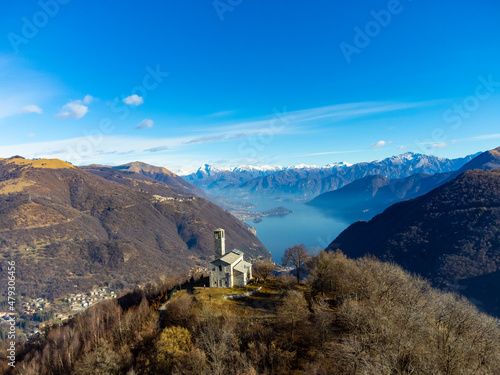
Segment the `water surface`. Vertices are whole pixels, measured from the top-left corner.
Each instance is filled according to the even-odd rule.
[[[245,221],[250,225],[254,227],[257,231],[257,236],[265,246],[271,253],[275,262],[280,263],[285,249],[294,245],[303,243],[309,248],[319,248],[324,249],[345,229],[354,221],[331,212],[327,213],[315,207],[308,206],[301,203],[268,201],[261,201],[256,203],[255,211],[264,211],[276,207],[282,206],[293,211],[293,213],[285,216],[264,217],[261,223],[255,223],[251,220]]]

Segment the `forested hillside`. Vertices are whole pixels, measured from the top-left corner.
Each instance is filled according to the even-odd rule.
[[[48,331],[46,338],[18,347],[18,362],[15,369],[8,369],[4,361],[3,369],[8,374],[38,375],[97,374],[334,374],[500,374],[500,328],[493,318],[477,312],[475,307],[464,299],[452,294],[443,294],[418,277],[408,274],[395,265],[368,258],[349,260],[340,252],[323,252],[311,261],[311,272],[307,284],[297,286],[293,278],[278,278],[259,285],[263,287],[256,295],[240,300],[223,300],[222,293],[240,293],[245,290],[210,289],[200,286],[177,292],[163,310],[158,310],[176,283],[172,280],[163,281],[119,298],[96,305],[64,326]]]
[[[421,197],[395,204],[368,222],[356,222],[343,232],[329,245],[328,249],[333,251],[339,248],[351,257],[360,257],[366,254],[371,254],[382,260],[395,262],[411,272],[416,272],[431,280],[435,285],[447,287],[464,292],[492,314],[500,314],[499,304],[492,304],[492,300],[482,292],[489,288],[488,284],[478,283],[467,283],[469,279],[498,272],[500,265],[500,170],[487,171],[475,170],[466,172],[455,179]]]

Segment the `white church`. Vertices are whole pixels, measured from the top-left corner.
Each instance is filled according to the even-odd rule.
[[[245,287],[252,277],[252,267],[251,263],[244,261],[244,254],[242,251],[235,249],[226,254],[225,251],[225,230],[219,228],[214,231],[215,243],[215,260],[210,263],[209,283],[211,287],[220,287],[231,288],[234,286]]]

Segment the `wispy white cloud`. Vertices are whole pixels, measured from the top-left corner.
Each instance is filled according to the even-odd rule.
[[[152,128],[154,123],[153,120],[149,119],[143,119],[136,127],[136,129],[140,130],[141,129]]]
[[[486,134],[465,138],[454,140],[442,142],[421,142],[416,144],[424,147],[429,150],[440,149],[446,148],[452,144],[458,144],[470,142],[475,142],[486,141],[496,139],[500,139],[500,133],[494,133],[492,134]]]
[[[33,113],[42,114],[43,112],[42,108],[36,105],[27,105],[22,108],[22,112],[25,113]]]
[[[229,132],[225,134],[209,134],[202,136],[187,139],[184,143],[186,145],[201,144],[208,143],[221,142],[230,140],[246,138],[253,133],[247,133]]]
[[[61,110],[56,116],[59,119],[69,119],[73,118],[76,119],[80,119],[84,117],[88,112],[88,107],[87,105],[95,99],[92,96],[86,95],[83,100],[75,100],[68,103],[63,106]]]
[[[325,119],[341,121],[342,120],[354,118],[362,118],[372,114],[389,113],[409,109],[435,105],[440,102],[432,101],[425,101],[421,102],[367,102],[347,103],[309,109],[293,112],[293,115],[297,116],[299,121],[304,120],[309,121],[314,120]]]
[[[216,126],[212,127],[212,131],[217,132],[236,131],[245,132],[257,129],[263,129],[273,127],[278,127],[282,128],[284,133],[297,132],[313,132],[319,127],[337,122],[355,119],[362,119],[372,115],[377,115],[410,109],[435,105],[441,101],[425,101],[423,102],[398,103],[390,102],[365,102],[338,104],[301,110],[289,111],[285,108],[276,108],[268,115],[246,120],[236,123],[227,121]],[[194,131],[205,131],[205,127],[200,127]]]
[[[430,150],[434,149],[445,148],[449,146],[450,145],[446,142],[441,142],[437,143],[432,143],[427,145],[426,147]]]
[[[184,138],[148,138],[111,135],[102,135],[102,137],[79,137],[54,141],[40,142],[35,142],[12,145],[0,145],[0,157],[5,157],[15,155],[21,155],[28,158],[49,157],[62,159],[76,164],[81,163],[106,162],[107,158],[102,155],[136,155],[139,159],[146,153],[157,152],[169,149],[177,149],[188,139]]]
[[[210,114],[205,117],[212,118],[217,118],[229,116],[232,114],[234,114],[234,111],[229,110],[223,111],[222,111]]]
[[[84,98],[83,100],[83,104],[87,105],[91,103],[97,99],[92,96],[87,94]]]
[[[0,119],[19,115],[25,113],[35,113],[40,114],[44,112],[41,107],[34,105],[26,105],[27,102],[39,101],[40,97],[34,92],[30,92],[12,93],[15,88],[1,87],[0,90]]]
[[[392,141],[387,141],[381,140],[375,143],[371,144],[371,148],[378,148],[383,147],[387,145],[392,143]]]
[[[329,155],[337,154],[352,153],[364,152],[367,150],[349,150],[345,151],[331,151],[315,153],[306,154],[298,155],[299,156],[310,156]]]
[[[486,135],[481,135],[473,137],[462,139],[462,141],[480,141],[485,140],[496,139],[500,138],[500,134],[484,134]]]
[[[134,94],[127,97],[122,100],[123,102],[124,103],[128,105],[138,106],[144,103],[144,99],[140,96],[136,94]]]
[[[167,151],[170,150],[169,147],[165,146],[157,146],[159,147],[154,147],[149,149],[143,150],[146,152],[156,153],[157,152]]]
[[[136,158],[147,162],[148,156],[153,157],[156,153],[167,150],[172,153],[179,164],[184,165],[177,157],[184,154],[184,159],[194,158],[192,145],[197,145],[238,140],[246,137],[272,134],[274,138],[286,134],[298,134],[311,131],[317,132],[322,130],[321,125],[327,125],[333,122],[356,118],[363,118],[374,113],[388,113],[427,104],[417,103],[353,103],[294,111],[289,111],[285,108],[278,108],[272,111],[268,115],[239,122],[220,120],[217,126],[201,127],[190,134],[178,137],[150,138],[133,136],[107,135],[90,139],[83,137],[50,142],[41,142],[0,147],[0,155],[10,155],[21,154],[27,157],[43,157],[49,155],[78,164],[95,163],[109,163],[109,155],[113,155],[112,161],[122,160],[118,155],[124,155],[128,158]],[[370,151],[360,149],[327,151],[312,153],[299,156],[308,156],[359,153]],[[149,128],[155,124],[150,119],[145,119],[138,124],[136,128],[143,129]],[[83,115],[87,114],[88,108],[82,101],[77,103],[85,107]],[[206,159],[206,155],[202,155],[192,164],[198,164],[202,158]]]

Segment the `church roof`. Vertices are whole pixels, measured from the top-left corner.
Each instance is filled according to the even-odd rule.
[[[232,252],[229,253],[220,258],[220,260],[221,260],[228,263],[228,264],[232,264],[239,260],[242,256],[242,254],[239,254],[232,251]]]
[[[220,261],[224,262],[228,264],[232,264],[236,262],[242,258],[243,254],[244,253],[236,249],[226,254],[220,258],[215,260],[212,262],[210,263],[215,263],[216,261]]]
[[[246,273],[251,266],[251,264],[250,263],[245,261],[240,261],[234,268],[234,270],[238,271],[242,273]]]

